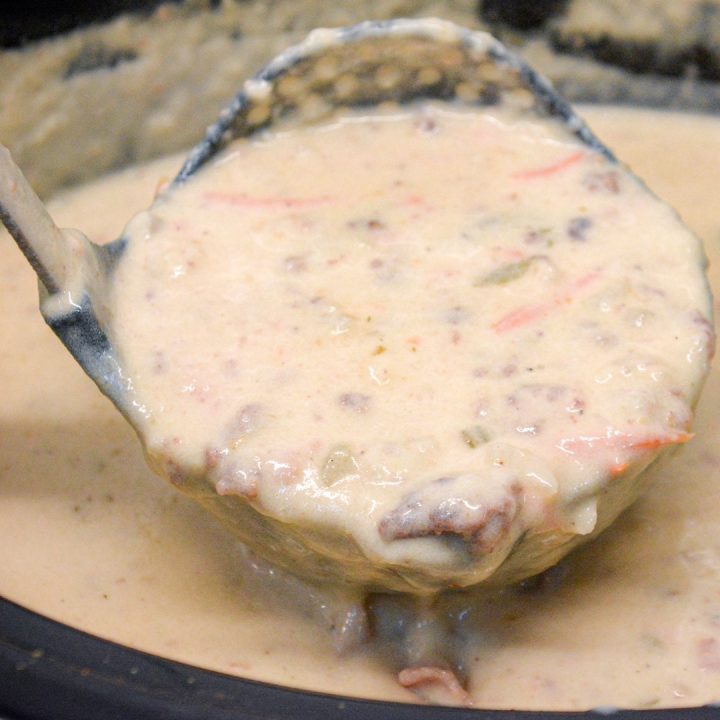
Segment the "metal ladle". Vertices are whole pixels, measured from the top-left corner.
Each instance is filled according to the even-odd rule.
[[[484,107],[501,103],[531,117],[551,118],[595,151],[614,161],[613,157],[569,106],[538,73],[487,33],[473,32],[441,20],[395,20],[363,23],[340,30],[316,30],[304,42],[280,54],[247,82],[189,155],[171,186],[188,182],[214,156],[236,138],[249,136],[266,128],[320,121],[343,108],[372,107],[390,103],[403,104],[424,99],[440,100],[468,106]],[[128,243],[124,236],[107,245],[97,246],[76,231],[59,230],[4,148],[0,154],[0,216],[40,279],[41,311],[46,321],[103,393],[108,396],[136,429],[140,427],[141,398],[137,398],[111,342],[112,315],[105,306],[115,269]],[[405,583],[398,581],[395,589],[402,589]]]

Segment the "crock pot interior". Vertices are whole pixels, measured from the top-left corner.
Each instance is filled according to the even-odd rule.
[[[162,0],[105,0],[101,3],[92,3],[81,0],[27,0],[14,6],[11,4],[0,11],[0,47],[12,48],[19,47],[28,42],[85,26],[87,24],[107,20],[123,12],[135,12],[148,13],[161,4]]]
[[[608,713],[617,720],[719,720],[720,709],[713,707],[662,710],[577,712],[561,713],[454,709],[361,700],[299,691],[223,675],[148,655],[95,637],[41,616],[0,598],[0,720],[130,720],[161,720],[165,718],[282,720],[326,720],[331,717],[358,720],[546,720],[560,718],[589,720]],[[143,0],[115,0],[98,4],[72,0],[48,3],[34,0],[19,7],[0,10],[0,47],[19,47],[25,42],[110,18],[123,11],[147,12],[161,3]]]
[[[605,708],[592,712],[550,712],[474,710],[372,701],[306,692],[231,677],[166,660],[105,641],[50,620],[7,601],[0,601],[0,720],[227,720],[327,720],[333,718],[358,720],[591,720],[607,714],[616,720],[719,720],[720,709],[709,707],[686,709],[623,711]]]

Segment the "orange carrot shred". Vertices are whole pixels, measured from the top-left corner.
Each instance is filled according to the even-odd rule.
[[[676,435],[666,436],[658,436],[652,437],[636,442],[630,444],[629,448],[640,450],[653,450],[665,446],[675,444],[683,444],[687,442],[693,437],[693,433],[677,433]]]
[[[643,437],[635,436],[628,433],[617,433],[610,435],[587,436],[574,438],[564,438],[558,446],[566,452],[573,454],[581,450],[590,451],[599,448],[633,451],[638,452],[656,450],[666,446],[686,443],[693,437],[693,433],[681,432],[656,435],[650,435]],[[618,463],[611,468],[611,474],[616,475],[627,469],[629,463]]]
[[[540,318],[555,308],[572,302],[574,293],[589,285],[599,277],[599,273],[594,271],[577,279],[570,284],[566,291],[559,293],[553,297],[551,302],[535,305],[527,305],[510,312],[491,325],[496,333],[502,333],[519,327]]]
[[[498,333],[502,333],[517,328],[543,316],[550,310],[550,306],[546,304],[542,305],[526,306],[517,309],[507,314],[492,325],[493,329]]]
[[[580,161],[584,155],[584,151],[578,151],[551,165],[515,173],[511,177],[518,179],[526,180],[547,177],[558,173],[570,167]]]

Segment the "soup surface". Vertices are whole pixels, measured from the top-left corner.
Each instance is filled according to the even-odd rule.
[[[0,524],[13,542],[0,546],[0,594],[63,622],[144,650],[224,672],[296,686],[384,699],[411,700],[415,697],[396,682],[397,663],[385,643],[367,642],[338,661],[332,633],[319,634],[317,604],[285,602],[267,588],[278,582],[253,561],[203,511],[150,475],[132,432],[52,336],[38,315],[34,277],[8,239],[3,237],[1,297],[3,405],[0,409]],[[720,698],[720,504],[716,499],[720,470],[716,443],[720,422],[710,409],[720,407],[720,377],[711,374],[695,423],[695,438],[657,473],[654,489],[593,544],[575,553],[533,585],[475,596],[455,596],[441,600],[453,625],[447,637],[463,637],[463,668],[471,701],[478,706],[559,709],[615,705],[639,707],[700,704]],[[598,133],[704,239],[711,260],[719,255],[720,219],[713,214],[715,191],[720,181],[720,122],[709,118],[589,107],[585,114]],[[126,172],[57,198],[52,212],[61,225],[82,227],[98,243],[117,237],[129,215],[148,204],[158,182],[172,177],[178,158]],[[711,266],[716,289],[720,280]]]
[[[306,576],[413,592],[519,580],[545,569],[576,544],[606,526],[642,488],[641,472],[662,450],[688,441],[694,400],[707,370],[711,338],[703,249],[672,211],[615,162],[579,141],[564,125],[502,101],[486,109],[425,102],[385,111],[342,112],[326,123],[268,131],[233,143],[186,182],[172,186],[126,227],[127,246],[113,273],[108,305],[110,339],[133,390],[134,421],[153,463],[171,481],[226,518],[258,554]]]

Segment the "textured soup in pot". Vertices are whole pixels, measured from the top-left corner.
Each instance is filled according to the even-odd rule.
[[[282,576],[246,552],[201,509],[151,476],[133,433],[52,336],[37,313],[34,277],[7,237],[2,242],[3,345],[0,356],[5,400],[0,408],[0,523],[13,542],[0,546],[0,594],[63,622],[144,650],[224,672],[306,688],[393,700],[429,699],[501,708],[578,709],[610,705],[640,707],[696,705],[720,698],[720,543],[715,485],[720,479],[716,446],[719,379],[711,373],[689,440],[681,405],[663,408],[677,419],[675,443],[690,441],[657,471],[652,489],[600,537],[536,579],[511,588],[451,594],[435,600],[435,609],[377,594],[368,601],[370,628],[354,617],[346,599]],[[711,118],[589,107],[584,113],[599,134],[657,194],[675,206],[688,225],[705,240],[711,263],[718,254],[720,219],[712,214],[719,179],[720,122]],[[60,224],[81,227],[98,243],[118,237],[127,218],[148,204],[159,181],[172,177],[178,158],[124,172],[61,196],[52,207]],[[493,257],[494,266],[473,275],[482,293],[490,285],[509,293],[558,271],[547,233],[539,232],[523,257]],[[367,236],[363,252],[382,254],[378,265],[367,255],[368,278],[388,283],[404,269],[388,260],[403,253],[403,239],[388,237],[393,218],[362,215],[353,231]],[[380,396],[350,385],[333,398],[333,423],[349,425],[370,412]],[[422,683],[398,683],[398,673],[433,662],[452,668],[468,694],[448,680],[442,690],[423,693]],[[343,334],[355,318],[300,292],[297,310]],[[463,340],[463,304],[450,297],[436,318],[450,346]],[[531,306],[519,295],[521,314],[490,316],[491,331],[551,316],[552,308]],[[484,425],[477,419],[452,429],[460,451],[482,449]],[[578,277],[564,268],[558,292],[592,290],[594,266]],[[565,232],[592,233],[599,219],[587,209]],[[284,254],[285,272],[299,278],[313,259]],[[606,469],[631,460],[604,445]],[[528,423],[525,436],[530,452],[543,433]],[[541,421],[547,393],[527,399]],[[393,349],[373,337],[370,351],[387,358]],[[424,339],[410,334],[407,352],[418,356]],[[409,196],[405,213],[423,214],[422,202]],[[390,485],[387,519],[402,500]],[[216,478],[226,491],[236,490],[237,475]],[[542,167],[581,162],[563,154]],[[218,203],[249,205],[248,198],[218,197]],[[323,205],[331,191],[323,190],[309,199]],[[566,423],[579,413],[569,398]],[[240,418],[242,430],[254,419],[255,410]],[[371,383],[382,389],[382,363]],[[569,519],[580,526],[590,509]],[[502,415],[491,397],[486,412]],[[623,436],[622,452],[634,452]],[[711,282],[720,281],[711,265]]]
[[[554,121],[548,121],[504,101],[482,110],[429,102],[386,111],[341,112],[330,122],[278,130],[236,141],[188,181],[165,190],[151,208],[131,221],[109,295],[110,338],[142,412],[136,423],[152,463],[175,484],[221,515],[254,551],[298,574],[378,588],[423,593],[484,582],[505,583],[541,572],[579,541],[603,529],[643,486],[640,473],[661,451],[689,440],[692,407],[705,374],[712,337],[701,246],[670,210],[620,167]]]

